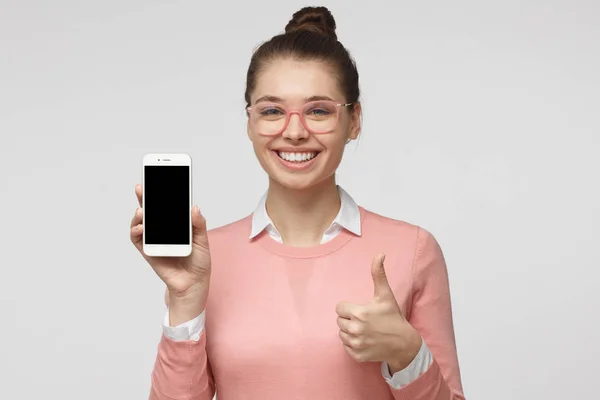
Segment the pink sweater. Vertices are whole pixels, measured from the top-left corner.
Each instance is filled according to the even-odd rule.
[[[211,400],[216,390],[218,400],[281,400],[285,399],[338,400],[464,400],[456,351],[446,264],[438,243],[428,231],[406,222],[393,220],[368,211],[360,207],[362,235],[358,237],[345,230],[329,242],[310,248],[296,248],[274,241],[264,232],[252,241],[248,239],[251,227],[251,216],[226,226],[209,231],[212,263],[211,285],[206,310],[206,327],[198,341],[174,341],[163,335],[158,347],[158,353],[152,376],[151,400]],[[358,363],[347,354],[338,335],[336,304],[341,301],[368,303],[373,295],[373,283],[370,270],[372,258],[379,252],[386,252],[386,273],[400,308],[408,320],[421,334],[435,359],[430,368],[415,381],[400,389],[394,389],[382,378],[380,362]]]

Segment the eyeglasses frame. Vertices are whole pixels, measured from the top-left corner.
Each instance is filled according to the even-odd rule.
[[[308,128],[304,116],[302,112],[306,109],[309,104],[316,103],[328,103],[340,108],[349,106],[355,104],[351,102],[347,103],[340,103],[330,100],[315,100],[306,103],[300,108],[293,109],[286,107],[281,103],[269,102],[267,104],[276,106],[285,111],[286,120],[281,130],[276,133],[263,133],[259,132],[260,135],[267,136],[276,136],[282,134],[287,128],[293,114],[297,114],[302,124],[307,131],[313,134],[326,134],[330,133],[335,129],[325,132],[316,132]],[[252,120],[251,113],[252,109],[257,105],[245,107],[250,119]],[[340,112],[337,114],[336,128],[339,121]]]

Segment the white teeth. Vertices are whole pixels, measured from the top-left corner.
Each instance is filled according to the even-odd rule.
[[[317,154],[317,152],[301,153],[279,152],[277,152],[280,158],[281,158],[287,161],[294,162],[303,162],[308,161],[315,157]]]

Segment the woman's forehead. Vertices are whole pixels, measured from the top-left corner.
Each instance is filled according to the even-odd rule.
[[[257,77],[256,87],[252,96],[253,100],[266,96],[276,97],[287,102],[299,102],[316,96],[325,97],[341,101],[341,93],[339,89],[338,81],[331,67],[322,62],[316,61],[302,61],[290,59],[281,59],[272,61],[266,65]]]

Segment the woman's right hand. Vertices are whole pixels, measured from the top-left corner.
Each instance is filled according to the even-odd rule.
[[[161,257],[149,256],[143,253],[142,200],[142,187],[139,183],[134,189],[140,206],[136,211],[131,223],[130,237],[132,242],[162,281],[166,284],[168,291],[168,298],[171,302],[186,299],[194,303],[200,302],[203,311],[208,292],[211,268],[211,260],[205,220],[197,206],[193,206],[192,213],[193,237],[191,254],[186,257]]]

